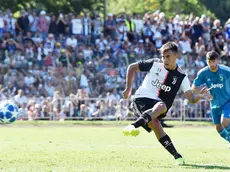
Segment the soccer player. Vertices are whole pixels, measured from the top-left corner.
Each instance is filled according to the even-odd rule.
[[[230,72],[230,68],[226,66],[218,64],[218,61],[219,57],[218,53],[214,51],[211,51],[206,54],[206,61],[208,65],[209,66],[205,67],[198,72],[197,76],[194,81],[192,87],[193,90],[199,92],[199,86],[203,85],[204,83],[210,90],[210,91],[212,98],[211,103],[210,101],[213,123],[215,124],[217,132],[218,132],[220,136],[230,143]],[[222,115],[223,116],[223,120],[221,122],[221,120]],[[207,91],[209,89],[207,89],[203,91]],[[230,148],[230,144],[229,145],[229,150]]]
[[[130,95],[132,90],[132,84],[134,77],[135,73],[139,71],[147,72],[146,76],[142,84],[135,93],[134,98],[133,105],[134,113],[140,117],[137,120],[128,126],[123,129],[123,135],[129,135],[136,136],[139,134],[139,130],[137,128],[141,126],[149,132],[153,130],[156,136],[159,141],[169,153],[173,155],[176,160],[177,165],[184,165],[184,160],[180,154],[176,150],[169,136],[165,132],[160,124],[159,120],[165,117],[167,112],[172,105],[176,95],[180,88],[184,93],[189,102],[194,103],[198,102],[203,96],[202,94],[195,95],[191,89],[189,79],[181,70],[177,65],[176,61],[179,56],[178,47],[176,43],[172,42],[167,42],[169,43],[164,44],[160,50],[162,57],[163,63],[152,59],[131,64],[127,69],[126,82],[126,88],[123,92],[123,97],[127,99]]]

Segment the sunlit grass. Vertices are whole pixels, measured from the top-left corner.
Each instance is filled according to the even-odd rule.
[[[191,171],[203,172],[208,171],[230,171],[230,150],[227,149],[227,143],[217,135],[213,127],[184,127],[170,128],[166,130],[180,153],[184,156],[187,165],[182,167],[177,167],[172,156],[168,154],[155,138],[153,134],[148,134],[143,129],[138,137],[126,137],[121,134],[123,125],[110,126],[108,125],[66,125],[46,125],[20,125],[10,125],[0,127],[1,136],[0,143],[0,149],[1,153],[0,162],[0,171],[9,172],[7,171],[27,172],[54,171],[67,172],[71,171],[76,172],[146,172],[150,171],[153,172],[157,171],[161,172],[168,171],[184,172]]]

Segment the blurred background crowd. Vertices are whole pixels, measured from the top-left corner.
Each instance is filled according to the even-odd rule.
[[[217,19],[213,20],[207,15],[195,16],[192,12],[190,15],[183,17],[178,14],[168,19],[163,12],[157,11],[143,15],[134,13],[133,15],[122,13],[117,15],[109,14],[104,22],[100,16],[96,11],[91,14],[85,12],[81,15],[72,13],[55,15],[43,10],[38,13],[32,10],[21,10],[19,18],[14,18],[11,10],[0,11],[0,95],[1,99],[13,98],[31,119],[43,116],[50,116],[48,108],[52,108],[53,114],[68,116],[102,116],[116,113],[116,106],[123,104],[128,105],[131,103],[124,101],[119,101],[121,97],[121,93],[125,86],[125,78],[127,66],[131,63],[150,58],[160,58],[159,54],[157,50],[167,41],[174,41],[178,43],[180,49],[181,55],[177,62],[178,66],[185,70],[192,82],[198,70],[206,65],[205,58],[206,52],[215,49],[221,56],[221,63],[230,65],[230,19],[226,23],[222,23]],[[144,78],[145,73],[137,73],[133,86],[133,90],[136,90]],[[103,98],[111,101],[97,101],[93,100],[84,102],[84,98]],[[52,107],[48,107],[51,101]],[[188,103],[183,103],[188,107]]]

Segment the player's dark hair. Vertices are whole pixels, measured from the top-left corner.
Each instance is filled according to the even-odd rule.
[[[164,44],[159,50],[162,54],[163,53],[166,51],[171,51],[177,53],[179,52],[178,45],[174,42],[168,42]]]
[[[206,59],[209,60],[214,60],[219,59],[219,54],[215,51],[209,51],[206,55]]]

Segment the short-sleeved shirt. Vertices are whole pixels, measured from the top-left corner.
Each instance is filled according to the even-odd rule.
[[[190,83],[188,78],[178,66],[175,70],[169,70],[165,68],[163,63],[158,61],[153,60],[155,59],[151,59],[149,60],[138,62],[140,71],[144,71],[147,72],[147,73],[142,84],[138,89],[135,94],[135,98],[142,98],[144,97],[152,99],[159,100],[163,101],[166,105],[168,109],[171,107],[178,91],[180,89],[184,92],[191,90]]]
[[[218,65],[218,70],[215,72],[211,72],[208,66],[200,70],[197,75],[193,83],[196,86],[200,86],[205,84],[208,88],[212,87],[212,89],[210,91],[211,95],[213,96],[213,100],[211,102],[211,108],[219,108],[223,106],[230,98],[230,68],[226,66],[222,65]]]

